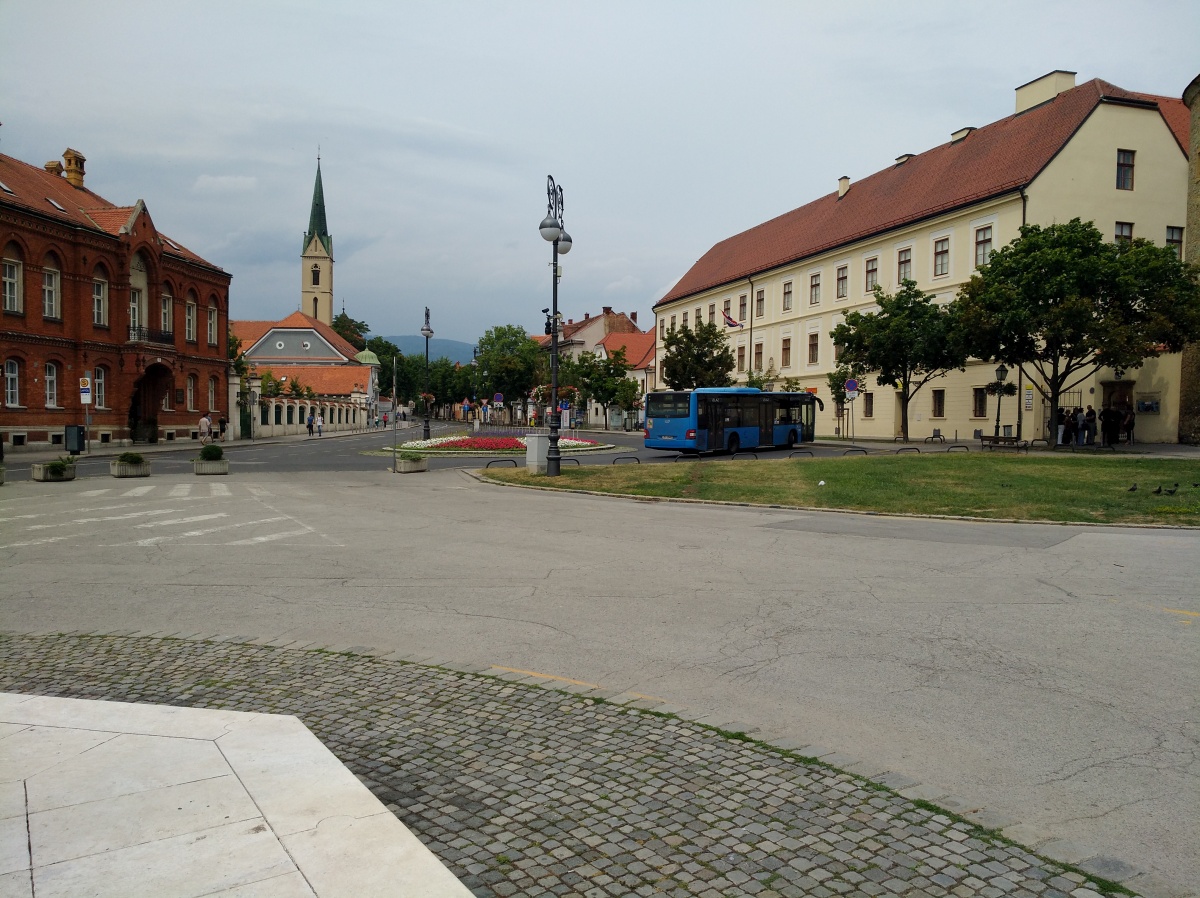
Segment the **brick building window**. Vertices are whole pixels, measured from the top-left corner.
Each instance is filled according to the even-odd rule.
[[[878,284],[878,258],[874,257],[866,260],[865,265],[865,292],[872,292]]]
[[[196,410],[196,395],[197,379],[195,375],[188,375],[186,383],[186,408],[189,410]]]
[[[947,275],[949,271],[950,241],[948,237],[936,240],[934,244],[934,276],[937,277]]]
[[[23,312],[23,306],[21,282],[22,266],[21,262],[12,258],[4,258],[0,263],[0,286],[3,296],[3,311],[18,313]]]
[[[93,379],[93,390],[95,402],[97,408],[107,408],[107,398],[106,393],[108,374],[106,367],[97,367],[94,372]]]
[[[987,226],[976,229],[975,234],[975,267],[979,268],[987,264],[992,250],[992,226]]]
[[[20,408],[20,363],[14,359],[10,359],[5,362],[4,370],[5,382],[5,406],[13,408]]]
[[[1174,251],[1177,258],[1182,258],[1184,227],[1178,227],[1168,226],[1166,229],[1166,245]]]
[[[987,397],[986,388],[981,387],[973,388],[972,417],[979,418],[987,418]]]
[[[848,296],[848,266],[839,266],[836,270],[836,298],[843,299]]]
[[[58,366],[52,362],[48,362],[45,367],[45,396],[47,408],[58,408]]]
[[[866,392],[861,394],[863,401],[863,418],[873,418],[873,393],[869,392]]]
[[[781,367],[786,368],[790,367],[791,363],[791,338],[783,338],[781,346]]]
[[[93,280],[92,290],[93,294],[93,321],[94,325],[106,327],[108,323],[108,282],[98,278]]]
[[[217,387],[218,383],[216,377],[210,377],[208,383],[208,403],[207,408],[210,410],[217,410]]]
[[[821,296],[821,276],[819,272],[810,276],[810,305],[819,303]]]
[[[808,363],[814,365],[819,363],[819,334],[813,333],[808,335]]]
[[[787,281],[783,286],[782,310],[786,312],[792,309],[793,292],[792,283]]]
[[[214,347],[218,345],[218,310],[216,306],[210,304],[207,311],[207,337],[208,345]]]
[[[745,369],[745,347],[740,345],[737,349],[737,371],[742,373]]]
[[[898,284],[904,280],[911,279],[912,275],[911,248],[907,248],[898,251],[897,258],[897,282]]]
[[[940,418],[945,417],[945,389],[934,389],[932,392],[932,409],[931,411],[932,417]]]
[[[185,339],[189,342],[196,342],[197,338],[197,305],[194,301],[189,299],[185,306]],[[189,408],[193,407],[189,403]]]
[[[1121,222],[1119,221],[1115,223],[1115,241],[1118,242],[1124,241],[1128,242],[1133,240],[1133,223],[1127,222]]]
[[[1116,189],[1125,190],[1134,190],[1134,169],[1135,151],[1125,150],[1117,150]]]
[[[161,330],[165,333],[173,333],[173,296],[165,289],[160,298],[160,320]]]
[[[62,315],[60,286],[61,280],[60,272],[56,268],[44,267],[42,277],[43,317],[49,319],[61,319]]]

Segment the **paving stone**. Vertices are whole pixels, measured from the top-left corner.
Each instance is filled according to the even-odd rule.
[[[731,739],[686,719],[705,715],[686,708],[667,718],[594,698],[621,694],[506,671],[467,664],[346,646],[347,654],[302,650],[283,640],[229,642],[203,633],[194,638],[0,635],[0,690],[295,715],[478,896],[764,896],[919,898],[925,896],[1080,898],[1092,887],[1087,878],[1007,845],[991,845],[974,837],[971,827],[917,807],[906,798],[867,787],[855,778],[747,741]],[[829,748],[766,732],[777,748],[837,763]],[[1095,875],[1115,878],[1133,870],[1107,858],[1095,858]],[[963,799],[941,802],[958,813],[980,811]],[[908,786],[911,799],[935,794],[930,786]],[[747,724],[717,720],[724,730],[749,731]],[[879,780],[898,785],[912,782],[886,773]],[[1146,898],[1178,898],[1161,891]],[[633,705],[648,700],[624,694]]]

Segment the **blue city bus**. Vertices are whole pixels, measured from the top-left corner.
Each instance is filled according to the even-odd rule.
[[[820,399],[809,393],[763,392],[755,388],[700,388],[690,391],[652,392],[645,397],[645,447],[689,453],[748,450],[764,447],[792,447],[798,443],[814,441],[815,409],[824,407]]]

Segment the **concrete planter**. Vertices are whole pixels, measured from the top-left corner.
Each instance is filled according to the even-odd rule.
[[[402,459],[398,460],[398,473],[409,473],[424,472],[428,471],[428,459],[424,458],[417,460],[406,460]]]
[[[111,459],[109,467],[111,476],[118,478],[149,477],[151,473],[151,466],[149,462],[144,462],[140,464],[136,464],[122,463]]]
[[[31,468],[31,476],[34,481],[45,482],[52,482],[73,481],[76,476],[76,465],[68,465],[60,474],[51,469],[51,463],[32,463]]]
[[[218,460],[209,460],[193,459],[193,466],[194,474],[199,475],[227,475],[229,472],[229,460],[223,458]]]

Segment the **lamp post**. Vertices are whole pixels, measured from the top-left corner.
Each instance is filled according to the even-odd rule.
[[[425,307],[425,321],[420,333],[425,339],[425,357],[424,398],[424,415],[422,440],[430,440],[430,418],[428,397],[429,393],[429,339],[435,334],[430,326],[430,309]]]
[[[994,436],[999,437],[1000,433],[1000,409],[1004,386],[1008,372],[1007,368],[1002,362],[995,370],[997,388],[996,392],[997,398],[997,407],[995,429]]]
[[[546,216],[539,228],[543,238],[552,244],[552,306],[548,322],[551,338],[551,411],[549,419],[550,429],[546,476],[560,476],[561,456],[558,444],[561,414],[559,410],[557,393],[559,317],[557,303],[559,273],[558,256],[569,252],[573,242],[563,226],[563,188],[556,185],[551,175],[547,177],[548,208]]]

